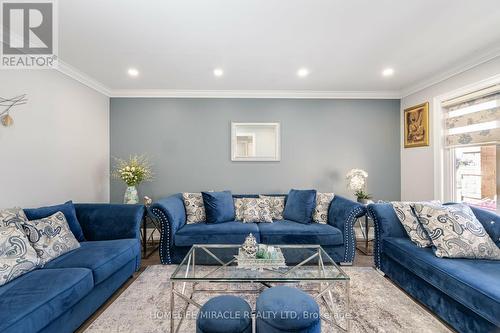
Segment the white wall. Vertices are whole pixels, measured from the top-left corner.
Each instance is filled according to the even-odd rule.
[[[403,117],[404,109],[427,101],[430,103],[429,108],[429,117],[431,130],[430,137],[430,146],[426,147],[412,148],[405,149],[403,144],[401,144],[401,199],[410,201],[436,199],[434,196],[434,143],[433,136],[434,126],[441,126],[441,124],[434,124],[433,119],[435,105],[433,103],[433,99],[438,96],[448,93],[479,81],[487,79],[496,75],[500,74],[500,57],[496,58],[432,86],[420,91],[405,97],[401,101],[401,142],[403,142],[403,130],[404,132]]]
[[[16,107],[11,113],[15,125],[7,128],[0,125],[0,208],[14,206],[26,207],[61,203],[69,199],[79,202],[109,202],[109,98],[54,70],[0,70],[0,96],[7,98],[26,93],[29,104]]]

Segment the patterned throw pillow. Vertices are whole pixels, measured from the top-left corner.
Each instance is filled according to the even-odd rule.
[[[328,220],[328,209],[329,211],[330,204],[334,197],[334,193],[323,193],[317,192],[316,201],[316,205],[315,209],[313,213],[313,220],[318,223],[321,223],[326,224]]]
[[[271,211],[270,207],[265,199],[257,198],[244,198],[244,204],[243,221],[244,223],[255,222],[273,222]]]
[[[414,210],[418,217],[423,227],[430,236],[435,249],[435,253],[437,257],[480,259],[500,260],[500,250],[490,237],[481,223],[477,219],[470,208],[466,204],[438,205],[417,203],[413,205]]]
[[[243,221],[244,207],[244,199],[242,198],[234,198],[235,216],[235,220],[238,221]]]
[[[413,243],[420,247],[424,248],[432,246],[432,241],[423,228],[417,217],[414,213],[411,206],[417,202],[391,202],[393,208],[397,216],[404,228],[409,237]],[[438,202],[431,202],[434,204],[441,204]]]
[[[27,221],[23,226],[25,233],[40,259],[42,264],[44,264],[70,251],[80,247],[79,243],[71,231],[64,215],[62,212],[58,212],[48,217],[38,220]]]
[[[271,215],[273,220],[283,220],[283,213],[285,206],[285,197],[283,196],[273,196],[259,195],[259,198],[264,199],[268,205],[271,211]]]
[[[197,223],[206,221],[206,216],[204,204],[203,199],[201,192],[199,193],[182,193],[185,208],[186,212],[186,220],[187,224]]]
[[[27,219],[22,209],[18,208],[0,210],[0,286],[36,268],[40,265],[40,259],[28,240],[22,229],[22,225]]]

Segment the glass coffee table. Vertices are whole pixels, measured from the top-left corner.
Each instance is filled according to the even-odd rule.
[[[269,269],[245,269],[238,266],[235,256],[242,245],[227,245],[208,244],[204,245],[193,245],[183,260],[174,271],[170,279],[171,289],[170,302],[172,315],[176,299],[186,303],[176,327],[175,316],[171,315],[170,333],[178,332],[190,304],[200,309],[202,305],[195,301],[194,297],[196,293],[210,293],[219,294],[236,293],[240,294],[259,293],[263,290],[277,284],[298,284],[302,290],[311,294],[320,306],[322,321],[331,327],[346,332],[350,331],[349,309],[350,287],[350,278],[319,245],[273,245],[281,249],[288,267]],[[248,289],[241,289],[241,285],[237,288],[231,289],[230,284],[248,284]],[[335,313],[334,309],[339,307],[339,303],[343,305],[343,313]],[[227,284],[229,288],[223,289],[214,286]],[[296,262],[298,257],[302,259],[295,264],[289,265],[288,262]],[[211,260],[211,265],[206,267],[207,258]],[[186,288],[186,284],[191,284],[190,292]],[[208,284],[209,288],[202,288]]]

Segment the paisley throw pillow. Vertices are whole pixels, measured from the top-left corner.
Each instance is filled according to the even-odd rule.
[[[41,261],[42,265],[70,251],[80,247],[79,243],[71,231],[68,224],[67,220],[62,212],[56,212],[56,213],[46,218],[26,222],[23,227],[29,241],[32,245]]]
[[[265,199],[257,198],[244,198],[244,203],[243,222],[247,223],[254,222],[273,222],[271,211],[269,205]]]
[[[285,206],[285,197],[283,196],[273,196],[259,195],[259,198],[264,199],[268,205],[271,211],[271,215],[273,220],[283,220],[283,214]]]
[[[323,193],[317,192],[316,201],[316,205],[315,209],[313,213],[313,220],[318,223],[321,223],[326,224],[328,220],[328,209],[329,211],[330,204],[334,197],[334,193]]]
[[[471,209],[466,204],[441,205],[437,205],[417,203],[413,205],[414,210],[420,222],[430,237],[435,248],[434,253],[439,257],[481,259],[500,260],[500,249],[493,241],[480,222],[475,216]]]
[[[22,224],[28,220],[21,208],[10,209],[0,210],[0,286],[36,268],[40,265],[40,260],[35,250],[29,242],[22,228]]]
[[[432,246],[432,242],[430,238],[422,227],[417,217],[413,211],[412,206],[415,202],[391,202],[393,208],[398,218],[412,242],[418,246],[424,248]],[[431,202],[434,204],[440,204],[440,202]]]
[[[186,212],[186,220],[187,224],[197,223],[206,221],[206,216],[204,204],[203,199],[201,192],[199,193],[182,193],[185,208]]]
[[[243,221],[244,209],[244,198],[234,198],[235,216],[235,220],[238,221]]]

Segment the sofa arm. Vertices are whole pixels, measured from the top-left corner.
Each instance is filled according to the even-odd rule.
[[[497,214],[491,211],[471,206],[470,207],[474,214],[484,227],[486,231],[492,239],[496,244],[496,245],[500,247],[500,215]]]
[[[388,203],[377,203],[375,204],[369,204],[367,208],[369,216],[373,219],[374,223],[375,231],[374,259],[376,268],[380,268],[380,256],[383,251],[383,239],[389,237],[404,238],[408,238],[407,234],[399,220],[393,208],[392,204]]]
[[[133,238],[140,239],[140,227],[144,214],[144,206],[140,205],[110,204],[75,204],[76,214],[85,236],[87,240],[91,241]]]
[[[160,259],[163,264],[172,264],[172,254],[171,250],[174,244],[174,240],[175,234],[179,228],[185,224],[186,220],[186,214],[182,198],[182,194],[179,193],[159,200],[153,203],[153,204],[150,208],[152,213],[157,218],[161,225],[160,252]]]
[[[329,224],[341,230],[343,234],[344,244],[345,249],[344,256],[344,262],[353,262],[355,253],[355,243],[354,224],[359,217],[363,216],[366,212],[365,206],[361,204],[340,196],[335,195],[330,206],[328,214],[328,224]]]

